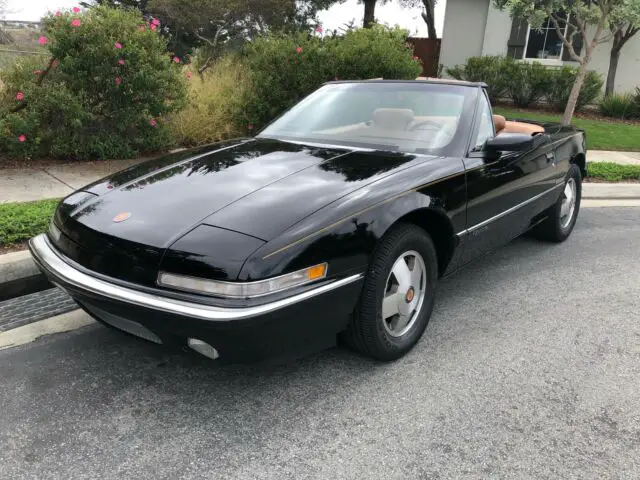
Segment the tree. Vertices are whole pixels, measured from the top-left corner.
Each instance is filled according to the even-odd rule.
[[[612,94],[614,90],[616,74],[621,51],[624,46],[640,29],[640,0],[625,0],[617,9],[613,11],[610,23],[610,28],[613,39],[613,43],[610,54],[610,58],[605,90],[606,95]]]
[[[502,9],[508,9],[513,17],[527,19],[533,28],[540,28],[546,20],[550,19],[558,35],[572,59],[580,64],[562,119],[562,124],[570,124],[576,105],[594,50],[598,44],[607,42],[611,37],[606,35],[606,31],[611,20],[619,17],[626,0],[493,0],[496,7]],[[572,42],[575,35],[581,35],[584,46],[581,56],[577,53],[573,46]]]
[[[164,0],[150,0],[148,7],[149,11],[177,30],[195,38],[201,47],[204,59],[199,69],[202,74],[213,62],[228,50],[238,47],[243,42],[275,30],[288,31],[307,30],[317,25],[317,12],[343,0]]]
[[[360,0],[364,5],[363,28],[370,28],[375,22],[375,9],[377,3],[383,4],[388,2],[390,0]]]
[[[403,8],[409,8],[422,7],[425,9],[420,13],[427,26],[429,38],[437,38],[437,35],[435,25],[435,7],[437,3],[437,0],[400,0],[400,3]]]

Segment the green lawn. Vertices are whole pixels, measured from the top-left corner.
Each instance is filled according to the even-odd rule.
[[[604,120],[596,119],[574,118],[572,124],[585,130],[587,139],[588,149],[601,150],[634,151],[640,151],[640,123],[633,124]],[[522,110],[514,108],[496,107],[494,112],[509,118],[515,118],[536,120],[543,121],[559,121],[561,116],[537,111],[526,110]]]
[[[636,165],[622,165],[609,162],[592,162],[588,164],[588,178],[595,180],[607,182],[615,182],[636,181],[640,182],[640,166]]]
[[[26,240],[41,233],[45,232],[59,199],[20,203],[0,203],[0,246],[4,245],[8,245]]]

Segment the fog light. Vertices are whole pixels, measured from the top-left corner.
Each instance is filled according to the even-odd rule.
[[[188,338],[187,344],[191,348],[201,354],[207,357],[216,360],[219,356],[218,351],[213,347],[207,343],[201,340],[193,338]]]

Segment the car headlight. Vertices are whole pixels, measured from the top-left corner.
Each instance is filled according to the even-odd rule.
[[[256,297],[278,292],[325,278],[327,274],[327,262],[273,278],[252,282],[225,282],[165,272],[160,272],[158,276],[158,284],[164,287],[168,287],[186,291],[230,298],[247,298]]]

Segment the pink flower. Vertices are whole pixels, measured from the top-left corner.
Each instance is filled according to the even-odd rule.
[[[149,125],[153,126],[151,127],[156,127],[157,125],[157,121],[154,119],[150,119],[149,121]]]
[[[122,81],[121,77],[116,76],[114,80],[116,85],[120,85],[122,82]]]
[[[120,65],[124,65],[125,64],[125,60],[122,58],[121,57],[118,61],[119,66]]]
[[[117,49],[122,49],[122,45],[118,42],[115,42],[114,47]]]
[[[38,43],[41,45],[45,45],[47,42],[47,38],[44,36],[40,36],[38,39]]]
[[[172,60],[174,61],[172,62],[179,63],[180,63],[180,58],[178,56],[174,56]]]
[[[155,31],[157,27],[157,26],[152,24],[150,27],[151,30]]]
[[[298,46],[296,49],[297,54],[298,53],[302,53],[303,50],[302,47]]]
[[[146,25],[140,25],[139,28],[140,31],[145,31],[146,29]]]
[[[153,25],[158,26],[160,25],[160,21],[158,19],[154,18],[153,18],[151,22],[152,24]]]
[[[323,32],[323,27],[321,26],[317,26],[315,30],[317,33],[322,34]]]
[[[188,73],[187,71],[185,75],[187,79],[188,77],[189,79],[192,78],[192,72],[188,71]]]
[[[44,72],[41,70],[34,70],[32,73],[35,75],[40,75]]]
[[[19,91],[18,93],[17,91],[15,98],[17,99],[15,100],[21,101],[23,100],[25,96],[23,92]]]
[[[23,134],[22,134],[18,136],[18,140],[21,142],[25,142],[26,140],[26,136]]]
[[[71,25],[74,27],[79,27],[81,25],[81,21],[80,20],[76,18],[71,21]]]
[[[56,11],[55,14],[56,17],[58,17],[62,15],[62,12],[60,11]]]
[[[420,60],[421,59],[417,56],[413,56],[413,60],[416,61]]]
[[[76,6],[77,7],[73,7],[72,11],[75,13],[79,13],[80,12],[80,8]]]

